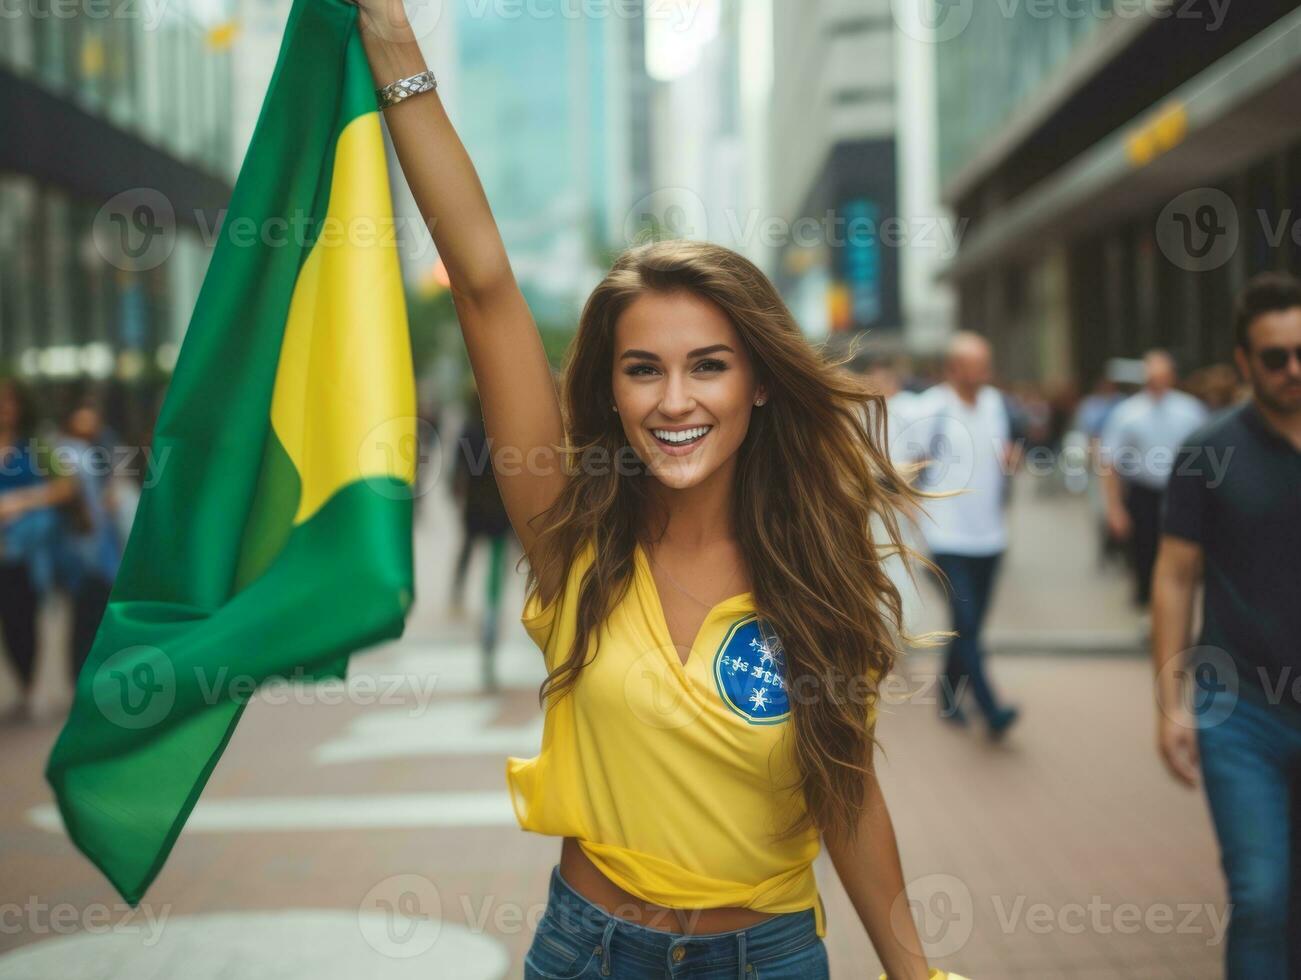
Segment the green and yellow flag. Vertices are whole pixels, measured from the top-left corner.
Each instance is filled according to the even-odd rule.
[[[132,905],[137,905],[165,861],[257,685],[275,677],[310,682],[345,678],[350,652],[399,636],[413,598],[412,523],[416,406],[408,327],[396,248],[386,158],[372,77],[356,28],[357,8],[344,0],[294,0],[273,76],[155,429],[154,449],[162,474],[143,492],[119,576],[46,771],[70,838]]]

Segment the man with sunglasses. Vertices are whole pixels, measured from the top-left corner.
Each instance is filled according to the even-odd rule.
[[[1183,442],[1168,486],[1154,588],[1154,641],[1159,752],[1173,777],[1194,787],[1200,767],[1232,905],[1226,955],[1228,979],[1301,975],[1301,625],[1301,281],[1273,272],[1250,280],[1237,301],[1235,360],[1252,389],[1252,399],[1216,416]],[[1189,649],[1195,589],[1203,580],[1202,627],[1198,645]]]

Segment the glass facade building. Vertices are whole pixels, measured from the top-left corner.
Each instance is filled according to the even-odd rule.
[[[31,0],[21,5],[7,3],[0,32],[0,66],[18,78],[32,82],[93,115],[196,168],[224,178],[231,177],[230,58],[216,24],[208,24],[187,13],[185,4],[124,3],[120,0],[88,0],[75,4],[53,0]]]
[[[1009,16],[999,4],[976,4],[967,29],[937,44],[937,91],[944,200],[965,229],[956,257],[943,272],[958,292],[959,324],[992,337],[1001,374],[1008,379],[1089,386],[1110,357],[1135,357],[1156,346],[1170,349],[1185,372],[1232,362],[1231,312],[1235,294],[1253,274],[1274,268],[1301,274],[1301,237],[1292,233],[1301,198],[1301,125],[1293,109],[1301,95],[1301,11],[1293,0],[1259,0],[1251,5],[1137,5],[1116,3],[1081,5],[1091,16],[1067,17],[1074,5],[1040,5],[1045,12],[1031,17],[1032,3]]]
[[[886,229],[900,225],[899,132],[902,126],[896,25],[889,0],[850,3],[834,0],[789,4],[779,1],[773,5],[773,100],[769,144],[772,178],[772,209],[790,231],[775,244],[775,282],[797,311],[805,332],[841,343],[866,330],[885,347],[903,344],[906,317],[901,298],[901,249],[885,242]]]
[[[130,432],[148,427],[159,391],[168,376],[206,269],[217,211],[226,205],[233,180],[230,104],[231,76],[227,39],[178,5],[35,0],[21,6],[7,5],[0,27],[0,372],[18,374],[36,388],[45,411],[57,411],[65,402],[58,396],[91,388],[104,394],[118,426]],[[156,262],[122,262],[104,238],[121,224],[142,222],[158,237]],[[162,205],[146,212],[114,205],[117,194],[136,189]]]
[[[1043,92],[1044,88],[1059,75],[1077,49],[1118,16],[1114,0],[1099,0],[1076,6],[1088,16],[1041,15],[1037,4],[1025,3],[1010,6],[994,2],[970,4],[970,20],[956,37],[943,41],[937,63],[939,112],[944,124],[940,131],[939,161],[942,180],[950,178],[979,151],[990,136],[1000,131],[1024,105]],[[1121,0],[1121,7],[1134,7],[1125,0]]]
[[[601,15],[576,15],[581,8],[545,8],[549,14],[524,19],[510,6],[457,7],[455,22],[458,90],[472,97],[454,111],[457,129],[476,165],[523,290],[539,318],[555,324],[573,324],[582,303],[605,270],[604,253],[617,249],[626,211],[649,187],[649,82],[645,70],[645,26],[640,3],[624,3],[606,8]],[[472,95],[493,92],[492,99],[473,99]]]

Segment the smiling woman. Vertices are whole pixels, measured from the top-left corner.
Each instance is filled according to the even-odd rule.
[[[729,481],[734,470],[735,455],[748,429],[751,411],[765,400],[751,358],[736,328],[716,304],[690,291],[645,293],[634,300],[617,320],[613,348],[618,355],[611,383],[613,403],[621,418],[629,443],[661,484],[682,490],[715,473],[715,479]]]
[[[768,277],[744,256],[714,244],[684,241],[640,245],[621,254],[585,304],[558,393],[534,322],[517,284],[479,181],[435,91],[385,109],[400,163],[445,265],[481,400],[494,457],[529,458],[530,466],[501,469],[501,495],[531,564],[524,622],[549,671],[538,697],[546,706],[541,751],[534,759],[507,759],[506,777],[521,828],[564,838],[543,919],[525,961],[525,978],[706,976],[826,978],[825,915],[812,865],[823,841],[890,978],[926,978],[928,966],[910,917],[891,914],[906,898],[896,841],[874,770],[877,685],[895,662],[902,610],[884,561],[903,548],[895,515],[919,499],[884,452],[884,401],[811,347]],[[427,71],[395,0],[362,0],[362,27],[377,87]],[[635,466],[588,465],[632,455]]]
[[[701,242],[664,242],[625,251],[585,306],[563,379],[566,448],[574,461],[554,503],[533,519],[532,588],[524,623],[546,655],[548,714],[541,755],[507,763],[521,827],[567,838],[552,893],[571,888],[602,909],[630,908],[641,923],[673,908],[682,933],[777,930],[794,914],[810,913],[813,940],[825,935],[825,916],[810,865],[823,839],[891,976],[926,976],[920,944],[908,926],[890,923],[889,908],[904,891],[897,850],[872,767],[877,682],[893,663],[899,596],[881,574],[881,556],[898,546],[893,511],[913,501],[860,411],[876,399],[812,349],[766,276],[734,251]],[[630,448],[642,465],[637,473],[588,469],[582,461],[616,454]],[[817,943],[811,939],[806,968],[815,969]],[[884,540],[873,539],[873,514],[885,529]],[[704,813],[729,815],[723,822],[700,821]]]

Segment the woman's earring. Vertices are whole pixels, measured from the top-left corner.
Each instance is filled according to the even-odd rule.
[[[756,398],[754,402],[755,406],[763,406],[766,402],[766,396],[761,395]]]
[[[613,413],[618,414],[618,410],[617,405],[612,404],[611,408],[612,408]]]

